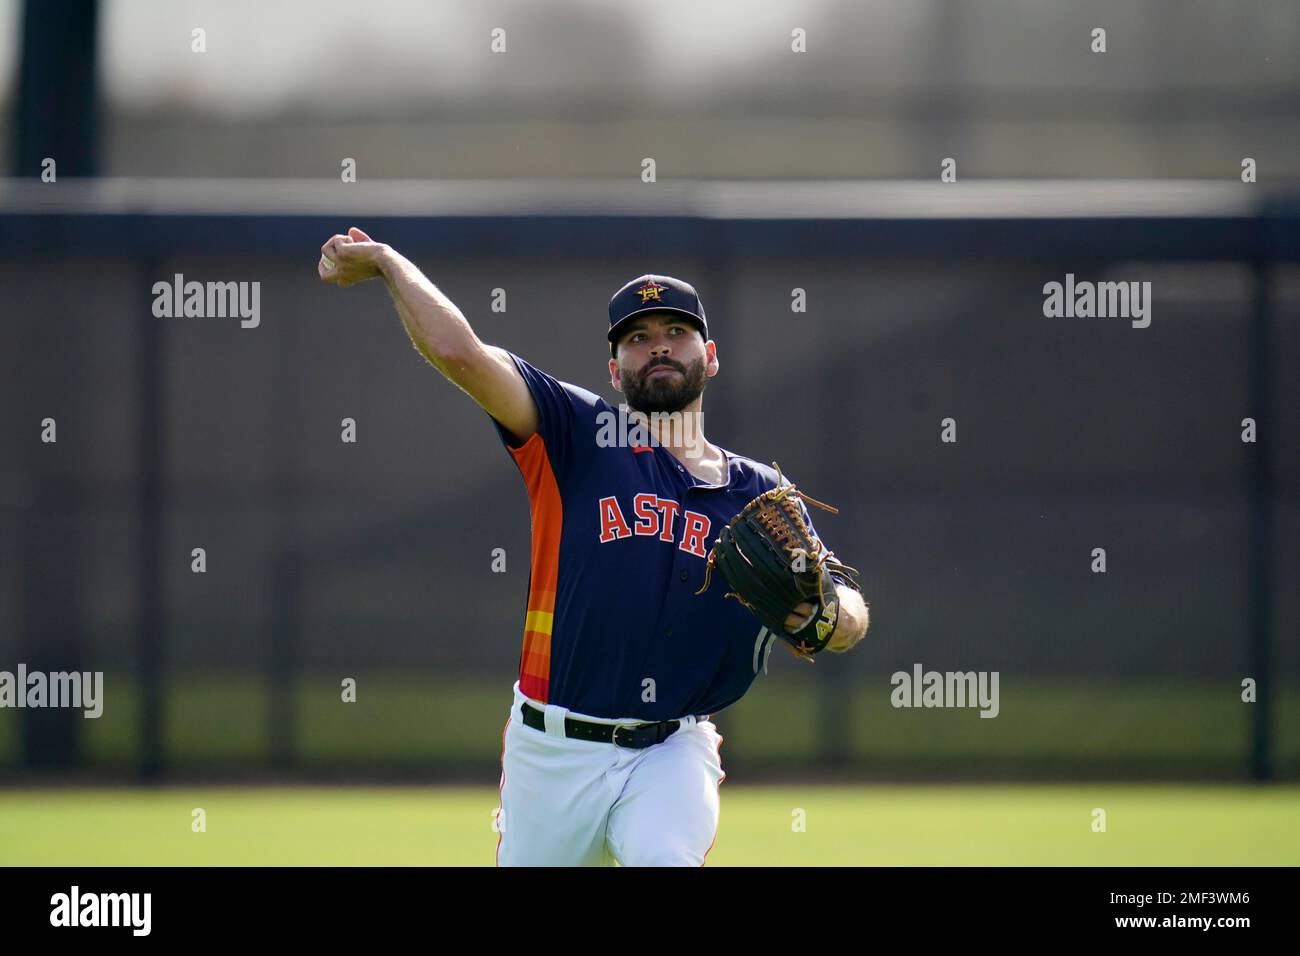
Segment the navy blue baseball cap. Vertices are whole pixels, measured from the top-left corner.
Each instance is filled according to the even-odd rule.
[[[635,316],[655,312],[674,312],[691,319],[707,342],[709,335],[704,311],[695,288],[684,281],[668,276],[648,274],[629,282],[614,294],[609,303],[610,326],[608,336],[612,356],[616,350],[616,341],[623,331],[627,322]]]

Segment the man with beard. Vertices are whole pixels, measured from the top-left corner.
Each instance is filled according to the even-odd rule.
[[[708,379],[719,374],[717,351],[695,288],[667,275],[645,275],[623,286],[609,302],[610,384],[628,400],[619,410],[591,391],[556,379],[509,351],[481,342],[457,307],[409,261],[356,228],[325,243],[318,269],[321,279],[344,287],[382,276],[415,348],[486,411],[527,486],[532,518],[531,564],[518,679],[504,732],[497,853],[498,865],[702,865],[718,831],[721,737],[710,717],[741,698],[762,670],[776,637],[720,588],[700,591],[710,546],[721,528],[752,499],[782,483],[773,468],[710,443],[702,431],[702,397]],[[846,651],[865,635],[869,618],[859,591],[837,576],[840,617],[827,649]],[[806,601],[785,622],[792,634],[820,610]],[[640,433],[650,440],[610,441],[608,436]]]

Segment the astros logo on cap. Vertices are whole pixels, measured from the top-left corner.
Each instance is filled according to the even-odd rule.
[[[666,287],[655,284],[654,280],[650,280],[647,284],[636,290],[641,296],[641,300],[642,304],[652,299],[656,301],[663,301],[660,295],[661,291],[666,291]]]

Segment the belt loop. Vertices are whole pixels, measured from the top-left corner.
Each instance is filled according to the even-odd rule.
[[[546,704],[543,710],[546,733],[550,736],[563,738],[566,736],[565,729],[565,718],[569,710],[558,705]]]

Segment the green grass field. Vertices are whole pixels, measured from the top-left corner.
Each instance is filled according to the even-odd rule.
[[[843,689],[850,707],[839,736],[850,758],[878,776],[919,768],[935,779],[954,779],[974,771],[993,778],[1039,780],[1157,776],[1173,779],[1246,779],[1252,713],[1235,682],[1172,682],[1048,680],[1003,685],[999,718],[983,720],[972,710],[893,709],[888,675],[874,673]],[[486,780],[499,764],[502,730],[512,698],[508,681],[373,672],[357,674],[358,702],[341,704],[338,679],[305,674],[295,687],[296,753],[302,764],[355,771],[360,764],[433,770],[446,761],[481,768]],[[171,674],[166,684],[164,739],[171,768],[211,774],[226,765],[256,767],[268,757],[271,723],[268,685],[245,674]],[[772,665],[781,675],[762,678],[744,699],[715,718],[725,741],[723,760],[769,766],[786,775],[813,761],[824,741],[819,689],[811,668],[786,659]],[[140,697],[134,680],[124,673],[108,673],[103,717],[82,722],[84,760],[89,768],[130,768],[139,759]],[[1300,770],[1300,685],[1282,684],[1276,691],[1274,763],[1280,777],[1297,779]],[[17,763],[19,710],[0,709],[0,771]]]
[[[722,822],[708,865],[1300,865],[1300,787],[1079,785],[1061,786],[741,786],[727,782],[722,785]],[[492,827],[496,788],[253,788],[215,786],[155,789],[16,789],[0,792],[0,865],[492,865],[497,836]],[[206,812],[206,833],[190,829],[194,807]],[[1093,832],[1093,808],[1106,810],[1106,832]],[[801,809],[805,829],[794,829]]]

